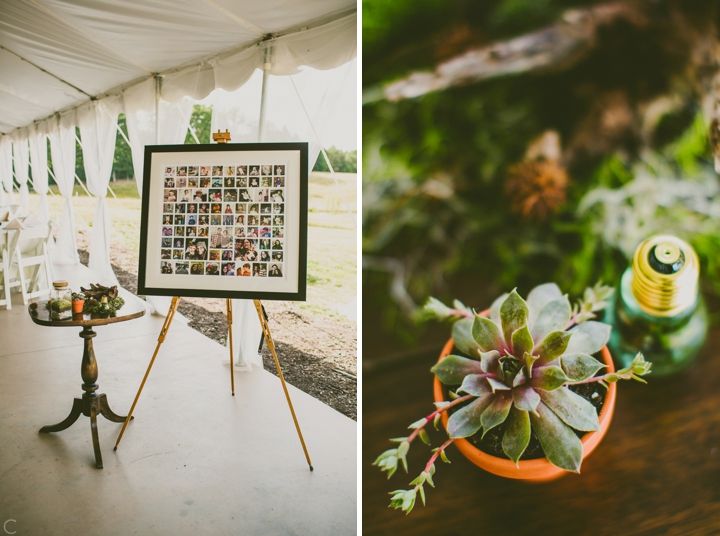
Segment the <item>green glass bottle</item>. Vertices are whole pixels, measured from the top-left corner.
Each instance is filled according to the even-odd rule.
[[[699,266],[697,255],[689,244],[673,236],[660,234],[647,239],[639,245],[634,254],[631,266],[624,272],[619,286],[615,291],[612,305],[606,309],[605,321],[613,326],[608,346],[618,367],[628,366],[639,350],[652,364],[653,375],[669,375],[684,368],[692,362],[705,341],[708,325],[708,318],[704,302],[698,288]]]

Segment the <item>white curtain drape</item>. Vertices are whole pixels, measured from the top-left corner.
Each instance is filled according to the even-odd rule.
[[[65,200],[57,234],[57,241],[53,261],[59,264],[79,264],[75,234],[75,224],[72,197],[75,173],[76,153],[76,114],[74,110],[50,121],[49,133],[53,171],[55,179],[61,194]]]
[[[121,98],[117,96],[97,101],[93,101],[79,108],[77,114],[77,118],[81,137],[84,167],[89,192],[98,198],[92,226],[90,249],[89,268],[97,275],[111,284],[118,284],[110,262],[110,238],[111,224],[106,197],[112,170],[117,131],[116,124],[122,105]]]
[[[15,178],[19,186],[20,199],[19,204],[27,215],[29,212],[29,202],[28,177],[29,162],[28,137],[28,133],[27,129],[21,129],[14,132],[13,139],[13,155]]]
[[[156,133],[156,79],[150,79],[125,91],[124,96],[124,105],[135,176],[139,193],[142,197],[142,190],[144,167],[144,145],[165,144],[183,144],[186,137],[192,112],[193,103],[191,99],[185,98],[175,103],[170,103],[161,99],[158,104],[159,114]],[[161,315],[166,315],[169,309],[171,298],[163,296],[146,296],[152,312]]]
[[[142,196],[144,153],[144,145],[165,144],[183,144],[186,136],[192,111],[193,104],[191,99],[185,98],[173,103],[160,99],[159,104],[159,116],[157,138],[156,137],[156,115],[155,111],[156,99],[155,79],[148,80],[129,89],[124,92],[124,105],[128,131],[131,146],[134,169],[138,190]]]
[[[30,160],[32,172],[34,190],[38,193],[40,197],[37,217],[43,223],[49,222],[49,210],[47,198],[47,194],[49,190],[48,183],[47,137],[47,122],[43,122],[33,126],[30,130],[29,140]]]
[[[9,135],[5,135],[0,138],[0,179],[1,183],[0,194],[0,205],[14,204],[13,182],[12,165],[12,152],[11,139]]]

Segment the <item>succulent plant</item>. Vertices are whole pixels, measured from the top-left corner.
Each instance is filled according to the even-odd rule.
[[[556,466],[571,472],[579,472],[583,454],[582,443],[575,431],[584,432],[599,430],[598,412],[591,403],[569,389],[568,385],[597,382],[603,385],[623,379],[644,380],[640,377],[649,373],[651,364],[639,353],[628,367],[613,373],[597,375],[605,365],[591,356],[604,348],[610,333],[610,326],[590,319],[607,305],[612,289],[599,284],[586,290],[583,299],[573,307],[554,283],[536,286],[524,301],[515,290],[498,298],[487,312],[478,314],[456,300],[451,308],[431,297],[425,308],[431,316],[453,322],[452,335],[455,347],[468,356],[449,355],[436,364],[431,370],[444,385],[455,390],[449,392],[451,401],[436,403],[436,411],[409,426],[413,431],[409,436],[393,439],[399,446],[380,455],[374,463],[391,476],[401,461],[407,473],[407,453],[413,440],[418,437],[429,445],[430,440],[425,427],[431,421],[437,426],[442,414],[454,407],[446,426],[448,439],[436,449],[422,473],[412,483],[413,489],[393,491],[390,506],[411,512],[418,494],[425,505],[424,483],[434,487],[433,476],[437,457],[448,462],[445,450],[454,440],[471,436],[481,431],[483,435],[505,422],[502,449],[509,459],[517,464],[527,447],[534,432],[547,459]]]

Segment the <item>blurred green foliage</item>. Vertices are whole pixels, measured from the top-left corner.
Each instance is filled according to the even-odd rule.
[[[431,293],[446,298],[448,278],[470,274],[492,294],[518,287],[524,292],[541,282],[556,281],[564,291],[576,294],[600,279],[613,285],[628,264],[627,254],[605,239],[597,228],[601,210],[578,214],[580,201],[597,188],[619,189],[631,183],[640,169],[668,178],[690,181],[713,172],[707,120],[701,112],[699,90],[708,74],[695,68],[687,34],[706,32],[718,14],[718,2],[657,2],[649,9],[650,23],[637,26],[621,20],[599,30],[594,48],[577,63],[545,72],[507,76],[397,102],[377,100],[363,106],[363,236],[365,304],[384,310],[387,323],[397,325],[400,297],[397,282],[417,304]],[[427,0],[390,2],[367,0],[363,1],[363,90],[369,92],[413,71],[431,70],[442,60],[469,49],[537,30],[555,21],[566,8],[588,6],[592,2],[510,0],[484,2]],[[511,211],[506,183],[508,169],[522,160],[531,142],[549,129],[559,133],[569,178],[565,202],[553,217],[534,222]],[[715,252],[720,240],[707,233],[690,237],[714,283],[720,283]],[[388,259],[400,260],[403,270],[387,271]],[[678,12],[685,19],[684,35],[677,31]],[[648,111],[652,104],[662,112],[651,118]]]

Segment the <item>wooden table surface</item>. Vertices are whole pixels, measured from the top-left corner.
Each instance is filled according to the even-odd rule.
[[[434,479],[436,489],[425,486],[427,507],[418,500],[414,510],[407,516],[401,511],[388,508],[390,491],[410,488],[409,482],[420,474],[432,452],[419,439],[412,444],[408,457],[409,475],[400,468],[390,480],[371,462],[392,445],[387,438],[408,435],[406,427],[432,411],[432,376],[429,372],[445,341],[439,337],[436,351],[412,355],[411,359],[389,359],[384,366],[374,366],[363,372],[363,534],[374,535],[450,536],[454,535],[597,534],[603,535],[654,534],[720,534],[720,331],[720,327],[712,330],[702,354],[688,370],[670,379],[648,377],[648,386],[635,382],[620,382],[614,419],[602,444],[583,462],[581,475],[569,474],[551,483],[531,484],[496,477],[469,463],[453,445],[447,450],[451,465],[437,461]],[[431,431],[433,447],[439,446],[445,434]]]
[[[48,300],[38,301],[35,311],[28,305],[28,311],[33,321],[37,324],[45,326],[57,327],[88,326],[100,326],[129,320],[143,316],[146,310],[145,305],[141,302],[137,300],[126,300],[125,304],[112,315],[93,315],[85,313],[73,313],[71,317],[63,320],[53,320],[51,317],[51,312],[46,306]]]

